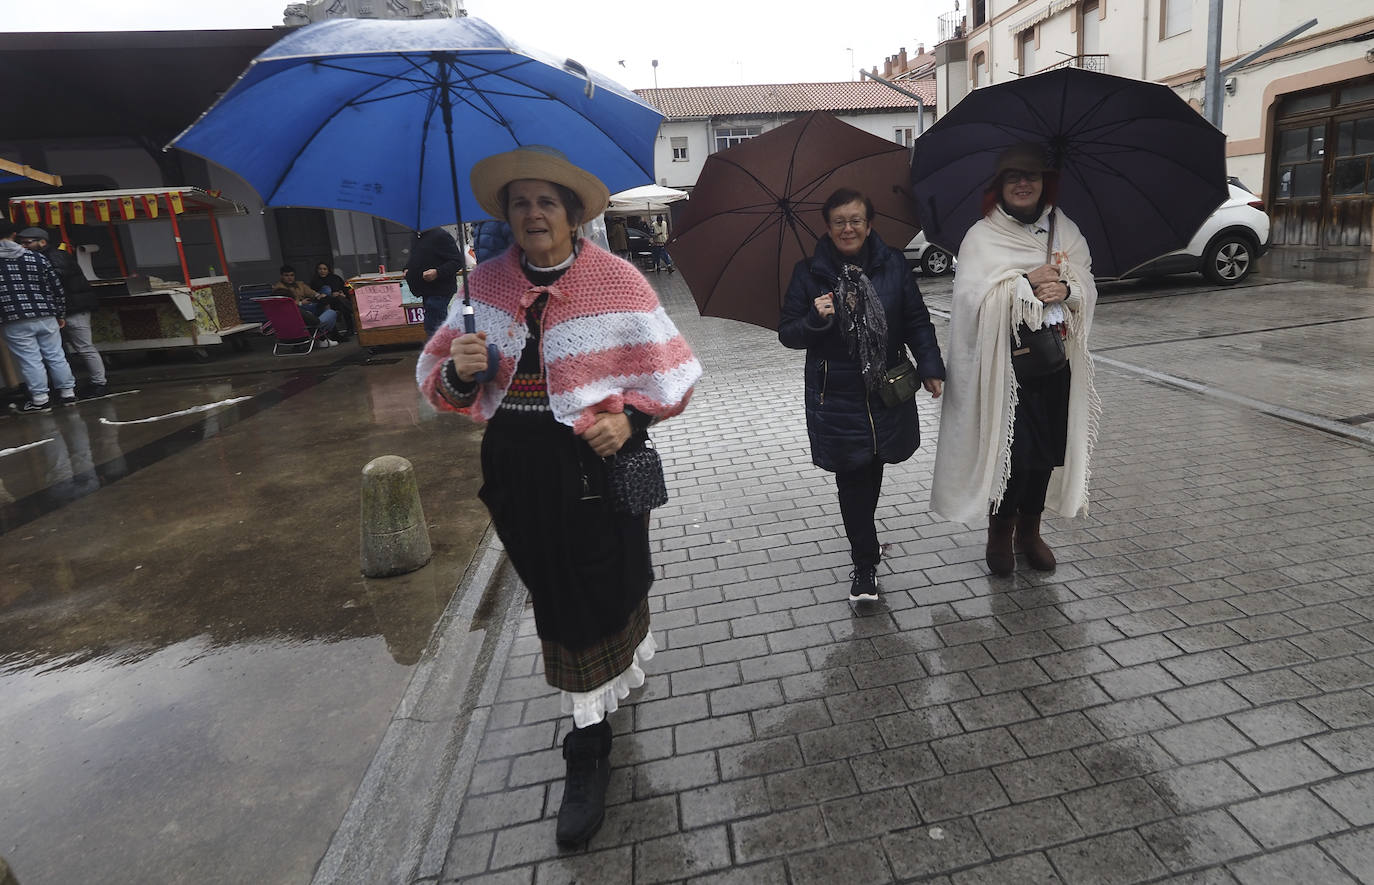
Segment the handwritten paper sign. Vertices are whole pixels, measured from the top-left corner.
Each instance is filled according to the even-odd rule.
[[[400,283],[379,283],[376,284],[356,286],[354,291],[362,327],[366,329],[404,325],[408,321],[402,306],[401,287]]]

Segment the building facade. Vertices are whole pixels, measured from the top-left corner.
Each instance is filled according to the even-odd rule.
[[[1264,198],[1274,222],[1273,243],[1311,248],[1374,248],[1374,7],[1331,0],[1229,0],[1222,9],[1221,69],[1313,18],[1317,24],[1237,69],[1225,80],[1221,124],[1227,135],[1227,171]],[[1067,65],[1166,84],[1201,112],[1203,108],[1209,3],[1197,0],[968,0],[968,9],[940,17],[941,43],[936,47],[937,103],[940,114],[978,87]]]
[[[655,169],[657,184],[689,191],[694,186],[707,156],[784,124],[808,112],[823,109],[857,128],[909,147],[917,135],[934,122],[934,80],[904,81],[901,87],[922,97],[919,101],[872,80],[844,82],[638,89],[636,94],[665,114],[655,149]]]

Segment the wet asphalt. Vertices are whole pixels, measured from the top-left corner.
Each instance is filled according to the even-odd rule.
[[[133,366],[110,374],[117,394],[44,415],[0,417],[0,594],[0,792],[0,851],[24,884],[88,881],[97,865],[105,882],[291,882],[308,880],[372,756],[432,631],[487,524],[475,510],[477,431],[459,419],[437,416],[417,401],[413,379],[414,349],[369,356],[353,344],[294,361],[272,357],[264,339],[251,353]],[[359,573],[359,490],[362,465],[381,454],[400,454],[415,463],[436,557],[426,568],[401,578],[368,581]],[[126,423],[245,396],[234,405],[148,423]]]

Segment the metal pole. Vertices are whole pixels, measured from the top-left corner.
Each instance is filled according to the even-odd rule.
[[[860,72],[860,80],[865,77],[876,81],[902,94],[915,99],[918,103],[917,135],[923,134],[924,128],[924,121],[925,105],[923,97],[916,93],[903,88],[886,79],[865,70]]]
[[[1222,129],[1222,86],[1220,70],[1221,36],[1223,9],[1223,0],[1209,0],[1209,6],[1207,59],[1204,86],[1204,108],[1206,119],[1219,129]]]
[[[183,276],[183,284],[189,287],[191,283],[191,275],[188,265],[177,215],[173,209],[170,192],[164,197],[172,228],[173,236]],[[155,195],[152,200],[156,201],[157,197]]]
[[[1223,69],[1219,72],[1223,78],[1243,67],[1250,62],[1280,45],[1285,43],[1307,30],[1318,25],[1318,19],[1314,18],[1259,48]]]
[[[112,242],[112,246],[117,262],[120,276],[126,278],[129,276],[128,267],[121,244],[119,233],[112,221],[107,222],[107,229]]]
[[[444,57],[441,78],[439,83],[440,95],[440,106],[446,134],[451,190],[458,232],[458,243],[463,265],[463,302],[465,309],[465,318],[471,318],[471,304],[466,267],[467,246],[465,229],[463,223],[454,148],[452,100],[449,90],[449,61]]]

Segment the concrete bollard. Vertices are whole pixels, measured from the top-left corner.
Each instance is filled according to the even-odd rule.
[[[361,570],[366,577],[388,577],[413,571],[428,563],[433,553],[420,500],[413,465],[406,459],[392,454],[375,458],[365,466],[362,473],[361,522]]]
[[[4,858],[0,856],[0,885],[18,885],[17,880]]]

